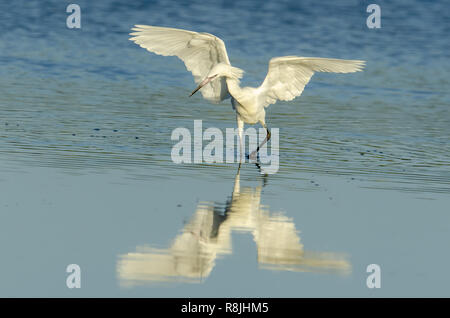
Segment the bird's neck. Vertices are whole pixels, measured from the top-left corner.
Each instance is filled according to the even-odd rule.
[[[227,78],[226,81],[229,93],[231,94],[234,99],[239,100],[242,90],[240,86],[240,81],[239,79],[231,78]]]

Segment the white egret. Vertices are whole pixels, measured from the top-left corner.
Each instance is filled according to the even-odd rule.
[[[248,87],[240,87],[240,81],[245,71],[231,65],[227,53],[224,42],[220,38],[208,33],[201,33],[180,29],[141,25],[135,25],[130,40],[151,52],[165,56],[177,56],[185,63],[186,67],[193,75],[198,87],[192,92],[190,96],[200,90],[204,98],[216,104],[230,97],[232,106],[236,112],[236,116],[241,148],[243,144],[242,140],[244,123],[251,124],[260,123],[267,131],[266,137],[259,147],[252,153],[250,157],[254,156],[262,145],[270,139],[270,133],[265,120],[265,108],[279,100],[284,101],[289,101],[301,95],[304,88],[315,72],[324,72],[347,73],[361,71],[364,66],[365,61],[310,57],[285,56],[272,58],[269,63],[268,72],[262,84],[258,88]]]

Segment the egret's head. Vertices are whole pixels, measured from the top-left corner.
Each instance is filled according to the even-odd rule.
[[[209,83],[222,77],[238,80],[242,78],[244,71],[240,69],[224,63],[218,63],[212,68],[206,77],[191,94],[190,97],[194,94],[204,86]]]

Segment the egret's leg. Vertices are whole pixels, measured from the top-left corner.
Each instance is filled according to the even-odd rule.
[[[264,140],[262,142],[257,148],[257,149],[250,154],[250,158],[252,159],[256,159],[256,156],[262,146],[270,140],[271,136],[270,130],[268,128],[265,123],[265,122],[262,121],[261,123],[262,125],[266,130],[266,136]]]
[[[243,160],[244,149],[243,140],[244,120],[243,122],[242,118],[241,120],[237,114],[237,122],[239,139],[240,146],[239,144],[240,150],[240,162],[244,161]]]

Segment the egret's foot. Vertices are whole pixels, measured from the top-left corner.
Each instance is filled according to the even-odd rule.
[[[259,155],[257,151],[253,151],[248,157],[249,160],[254,161],[258,161],[259,159]]]
[[[245,157],[245,158],[251,160],[249,161],[258,162],[260,158],[259,156],[259,153],[256,151],[251,152],[253,153],[247,154],[246,152]]]

